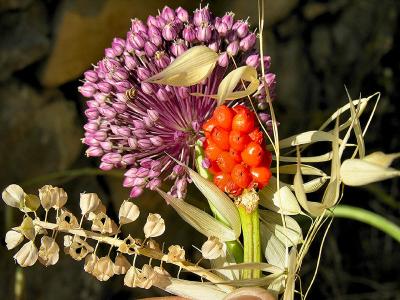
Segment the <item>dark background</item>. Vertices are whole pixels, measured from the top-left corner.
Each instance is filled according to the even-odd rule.
[[[130,25],[130,18],[138,17],[145,20],[149,14],[154,14],[166,4],[193,9],[199,4],[195,1],[78,0],[62,1],[40,0],[0,0],[0,189],[11,183],[20,183],[28,192],[36,192],[41,185],[49,183],[62,185],[69,194],[69,207],[76,209],[80,191],[93,191],[98,192],[111,211],[116,209],[129,192],[121,188],[121,179],[107,176],[81,176],[68,181],[32,180],[52,172],[96,166],[97,160],[84,158],[84,148],[81,144],[84,100],[77,91],[80,76],[90,65],[100,59],[114,36],[124,36]],[[328,115],[347,102],[344,85],[348,87],[351,97],[366,96],[379,90],[382,94],[381,102],[366,138],[367,153],[377,150],[392,152],[400,150],[399,134],[400,24],[400,0],[341,0],[323,1],[301,0],[266,1],[266,52],[272,56],[272,68],[278,79],[276,106],[282,137],[317,128]],[[400,245],[389,237],[366,225],[338,218],[333,224],[324,249],[319,273],[309,299],[400,299]],[[54,267],[45,268],[39,264],[24,270],[24,299],[135,299],[149,294],[143,290],[123,288],[122,275],[102,284],[81,270],[83,264],[61,254],[60,262]],[[344,203],[367,208],[385,216],[398,224],[400,211],[398,179],[360,189],[346,188]],[[184,243],[190,253],[192,244],[199,245],[197,238],[155,194],[147,193],[139,201],[146,211],[160,211],[167,220],[167,243]],[[13,252],[0,247],[0,295],[2,299],[13,299],[16,266],[12,259]],[[223,0],[210,2],[211,9],[219,16],[232,9],[238,17],[249,17],[252,24],[257,25],[257,1]],[[302,278],[303,288],[308,286],[316,263],[318,247],[314,246],[304,264]],[[23,215],[13,215],[0,204],[0,232],[2,237],[11,225],[16,226]],[[139,237],[143,225],[139,224],[126,230]],[[155,288],[151,294],[162,294]]]

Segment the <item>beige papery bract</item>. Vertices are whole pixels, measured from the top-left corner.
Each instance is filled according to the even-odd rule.
[[[14,258],[18,264],[22,267],[27,267],[31,266],[35,264],[38,258],[38,250],[35,245],[33,241],[29,241],[21,247],[21,248],[14,256]]]
[[[173,245],[168,248],[168,260],[171,261],[184,261],[185,259],[185,251],[181,246],[177,245]]]
[[[42,207],[46,210],[48,210],[51,208],[59,209],[63,207],[67,201],[68,197],[67,198],[67,194],[62,188],[56,187],[51,186],[53,185],[46,185],[39,189],[39,196]]]
[[[13,249],[19,245],[24,239],[24,235],[21,233],[15,230],[10,230],[6,233],[5,240],[7,249],[9,250]]]
[[[114,275],[114,264],[108,255],[100,258],[95,262],[94,267],[92,271],[92,274],[100,281],[106,281]]]
[[[126,224],[133,222],[139,217],[140,213],[139,207],[133,203],[128,201],[124,201],[121,206],[119,210],[119,222],[121,225]]]
[[[203,244],[201,248],[202,256],[207,259],[216,259],[220,257],[224,257],[226,254],[226,244],[221,242],[218,238],[214,237],[209,237],[207,241]]]
[[[126,273],[131,266],[131,265],[128,260],[123,254],[119,253],[118,253],[115,259],[113,269],[115,274],[117,275],[121,275],[126,274]]]
[[[81,193],[80,196],[80,206],[82,214],[85,215],[88,213],[95,211],[98,207],[100,205],[101,201],[97,194],[95,193]]]
[[[146,238],[155,237],[157,237],[163,234],[165,230],[165,223],[162,217],[158,214],[154,214],[150,213],[147,218],[147,220],[143,230]]]
[[[59,247],[54,238],[47,236],[43,236],[41,239],[41,244],[39,250],[39,256],[38,258],[41,263],[46,266],[54,265],[58,262],[59,258]]]

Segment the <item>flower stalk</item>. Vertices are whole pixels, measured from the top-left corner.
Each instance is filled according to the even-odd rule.
[[[244,251],[244,263],[254,263],[261,262],[260,234],[259,217],[258,208],[255,209],[249,212],[246,207],[242,203],[238,207],[242,228]],[[260,278],[261,276],[261,270],[248,270],[243,270],[242,277],[243,279]]]

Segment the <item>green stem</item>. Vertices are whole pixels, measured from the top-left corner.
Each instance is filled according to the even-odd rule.
[[[342,218],[346,218],[359,221],[372,226],[379,230],[384,232],[400,243],[400,227],[396,224],[381,216],[377,214],[367,210],[361,208],[344,205],[339,205],[334,208],[333,212],[326,213],[331,216]]]
[[[243,205],[239,205],[238,209],[241,221],[243,238],[244,252],[244,263],[252,263],[261,262],[260,234],[259,226],[259,222],[258,209],[256,209],[249,214],[246,209]],[[253,270],[247,269],[243,270],[242,277],[244,279],[256,278],[260,278],[261,274],[260,270]]]

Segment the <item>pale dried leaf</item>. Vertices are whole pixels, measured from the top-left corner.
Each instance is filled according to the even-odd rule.
[[[230,198],[214,184],[201,176],[198,173],[187,167],[190,177],[193,181],[197,187],[207,199],[223,217],[229,224],[229,225],[233,230],[235,234],[235,238],[239,236],[241,232],[241,225],[238,211],[236,207]]]
[[[343,162],[340,171],[341,178],[344,184],[351,186],[360,186],[375,182],[384,180],[400,176],[400,171],[392,168],[387,168],[380,165],[363,160],[359,159],[348,159]]]
[[[260,223],[260,232],[262,249],[264,249],[264,255],[268,263],[269,263],[282,269],[284,269],[285,265],[285,256],[286,250],[285,246],[274,234],[264,223]]]
[[[288,264],[287,269],[288,269],[286,285],[285,291],[283,296],[283,300],[292,300],[294,299],[295,281],[295,274],[297,255],[297,251],[296,247],[292,247],[292,248],[289,254]]]
[[[290,246],[296,245],[303,242],[303,237],[301,228],[295,219],[288,216],[283,216],[277,213],[271,211],[263,210],[259,210],[260,218],[266,227],[272,232],[273,232],[276,237],[281,240],[283,244]],[[282,217],[285,221],[285,227],[283,224]]]
[[[276,185],[271,183],[259,192],[260,205],[273,211],[287,215],[296,215],[301,213],[301,209],[297,200],[295,196],[288,186],[282,186],[278,192],[276,192]]]
[[[380,151],[376,152],[374,152],[364,157],[363,160],[383,167],[389,167],[395,159],[400,158],[400,152],[398,153],[396,153],[386,154]]]
[[[323,176],[327,176],[326,173],[319,169],[315,167],[310,165],[300,164],[301,171],[303,175],[308,175]],[[282,174],[296,174],[297,170],[297,164],[293,164],[289,165],[284,165],[279,167],[279,173]],[[276,168],[271,168],[271,172],[276,173]]]
[[[191,86],[200,82],[209,76],[212,72],[218,59],[218,54],[206,46],[195,46],[186,51],[174,60],[169,66],[159,73],[145,80],[148,82],[176,86]]]
[[[235,240],[237,237],[232,229],[226,226],[217,220],[207,213],[188,203],[180,199],[175,198],[168,194],[160,190],[159,191],[160,195],[170,203],[170,204],[181,217],[189,224],[198,231],[208,237],[213,236],[217,237],[223,241],[228,241]]]

